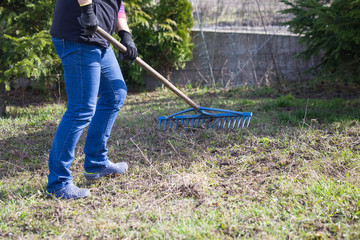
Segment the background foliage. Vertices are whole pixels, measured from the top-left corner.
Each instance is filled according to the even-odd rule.
[[[192,10],[192,6],[188,0],[161,0],[157,2],[152,0],[132,0],[124,2],[127,14],[129,25],[136,43],[140,56],[152,66],[163,74],[169,78],[174,69],[184,68],[186,62],[192,59],[192,47],[190,33],[193,25]],[[135,65],[130,66],[126,63],[122,63],[122,68],[127,74],[130,85],[135,83],[138,86],[144,86],[144,81],[141,74],[141,69]]]
[[[322,60],[319,66],[328,79],[341,79],[350,83],[356,83],[360,85],[360,0],[296,0],[294,1],[280,0],[291,8],[282,11],[282,13],[294,15],[294,18],[284,24],[289,24],[289,30],[300,35],[302,42],[306,44],[307,48],[299,56],[309,59],[312,55],[320,55]]]
[[[49,32],[54,5],[53,1],[43,0],[26,1],[18,0],[8,0],[0,2],[0,42],[1,48],[0,53],[2,57],[0,59],[0,81],[5,82],[10,82],[19,77],[33,78],[40,86],[44,86],[44,78],[48,77],[59,70],[59,62],[51,42],[51,38]]]

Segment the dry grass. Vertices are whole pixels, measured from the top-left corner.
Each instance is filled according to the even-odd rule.
[[[91,189],[92,197],[76,201],[63,201],[44,197],[47,172],[47,154],[58,122],[64,110],[63,104],[56,104],[25,108],[11,107],[9,117],[0,120],[0,161],[0,234],[1,238],[26,239],[44,238],[59,239],[112,239],[116,238],[135,239],[231,239],[235,238],[288,239],[355,239],[360,237],[360,182],[358,177],[360,172],[360,99],[346,100],[340,99],[310,100],[288,96],[273,98],[245,98],[241,89],[214,94],[200,90],[187,91],[194,100],[206,106],[253,112],[254,116],[248,129],[228,130],[157,131],[157,116],[176,112],[188,107],[165,90],[155,92],[130,95],[118,118],[109,141],[109,156],[114,162],[127,161],[131,167],[126,175],[107,178],[94,182],[86,182],[82,175],[84,133],[76,149],[76,158],[72,166],[75,184]]]

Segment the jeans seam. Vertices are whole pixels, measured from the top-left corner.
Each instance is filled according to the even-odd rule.
[[[110,87],[112,91],[112,93],[114,97],[114,99],[116,99],[116,95],[113,87],[110,83],[108,78],[107,78],[106,74],[103,74],[103,71],[102,69],[101,71],[101,75],[102,73],[103,75],[105,80],[106,80],[106,82]],[[109,127],[110,115],[109,116],[107,119],[107,122],[105,130],[105,134],[106,133]],[[119,99],[117,100],[116,100],[113,107],[116,108],[117,108],[118,105],[121,100]],[[111,112],[110,114],[112,114]]]
[[[79,51],[80,63],[79,68],[81,83],[81,97],[82,101],[81,102],[81,106],[79,107],[83,108],[84,104],[83,85],[83,78],[81,69],[82,61],[81,49],[77,44],[77,47]],[[79,118],[80,116],[78,115],[74,120],[71,126],[70,131],[68,131],[68,133],[63,144],[61,148],[60,154],[58,159],[61,159],[62,154],[63,155],[66,144],[68,140],[70,134],[74,128],[75,123]],[[56,161],[57,165],[57,168],[59,165],[59,161]],[[61,187],[65,187],[63,186],[67,184],[65,182],[61,184],[64,185]],[[74,160],[74,156],[72,160],[73,162]]]

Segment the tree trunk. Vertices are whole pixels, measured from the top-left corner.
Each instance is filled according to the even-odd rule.
[[[0,116],[1,116],[5,115],[6,111],[5,92],[5,85],[4,83],[0,83]]]

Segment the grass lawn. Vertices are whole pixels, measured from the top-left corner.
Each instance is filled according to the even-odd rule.
[[[248,129],[224,130],[210,130],[204,129],[161,132],[157,130],[157,117],[174,113],[189,107],[167,90],[130,94],[116,121],[108,144],[109,156],[114,162],[127,161],[130,167],[126,175],[106,178],[93,182],[86,181],[83,176],[83,148],[86,130],[83,134],[76,149],[76,157],[71,167],[76,185],[91,190],[92,196],[83,200],[70,201],[53,199],[45,196],[45,188],[47,181],[47,157],[56,128],[65,110],[65,103],[51,103],[21,107],[12,105],[8,106],[8,116],[0,119],[0,238],[11,239],[112,239],[116,238],[137,239],[266,239],[360,239],[360,97],[347,100],[340,98],[300,98],[289,95],[270,97],[242,93],[242,89],[212,93],[203,89],[191,89],[186,93],[202,106],[249,112],[253,112],[253,117]]]

